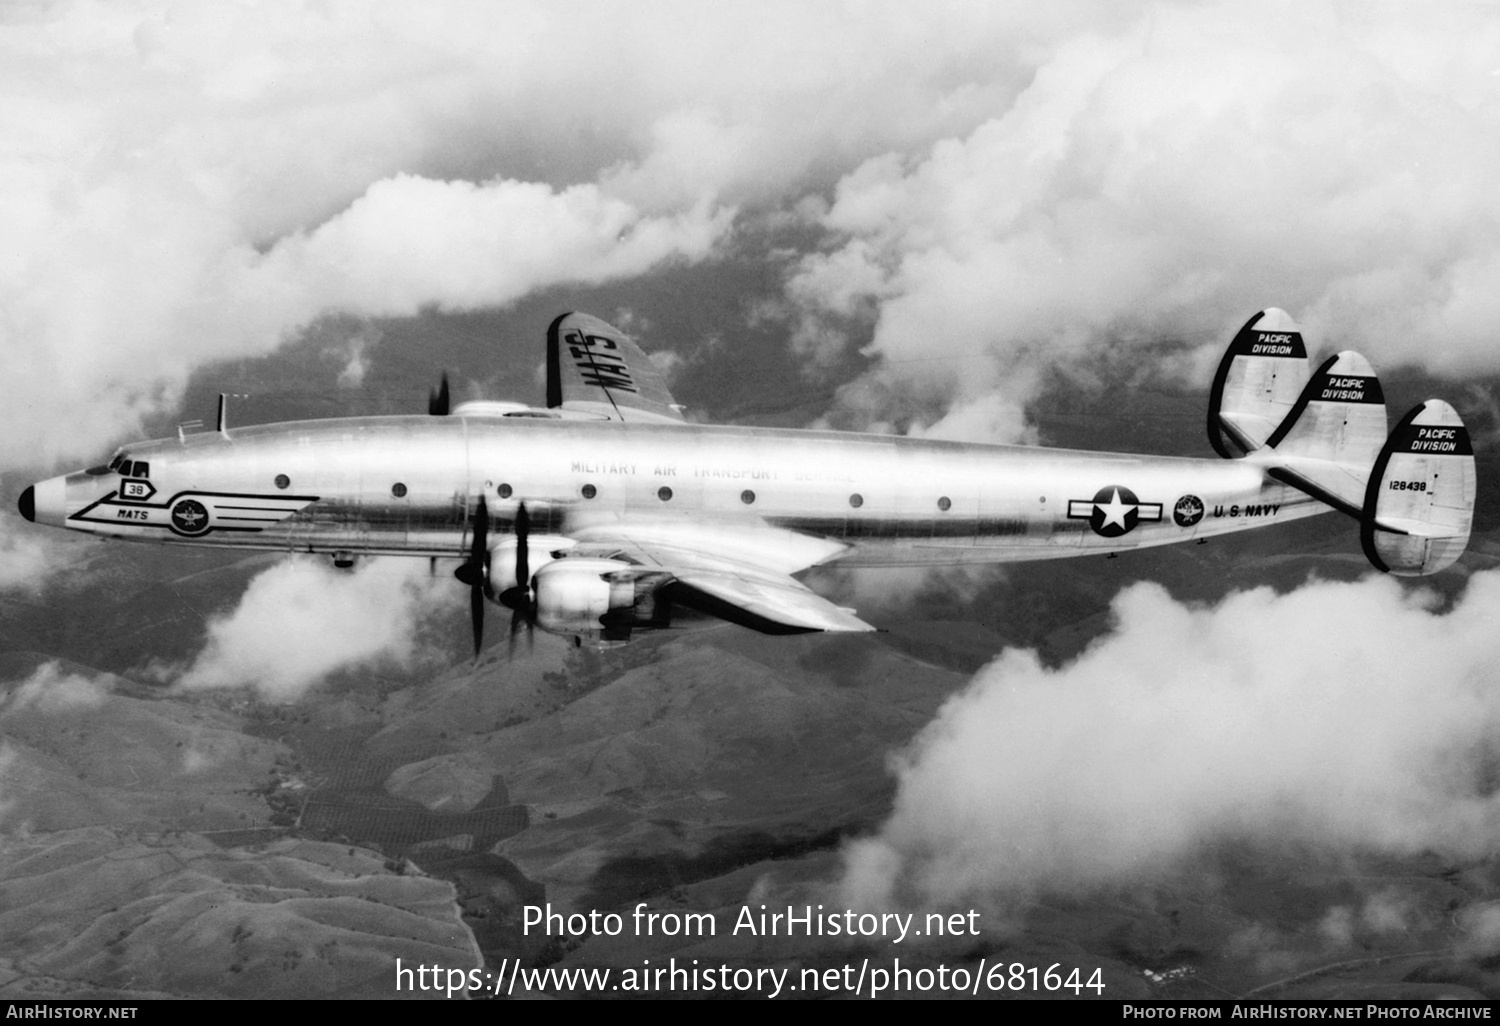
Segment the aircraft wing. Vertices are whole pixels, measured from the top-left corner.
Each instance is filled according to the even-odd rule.
[[[769,633],[792,633],[806,631],[849,632],[868,632],[876,630],[848,610],[836,606],[790,577],[740,569],[679,568],[673,570],[679,601],[725,619]]]
[[[791,577],[786,566],[821,561],[808,548],[826,543],[770,528],[743,532],[757,537],[771,533],[790,536],[779,552],[775,543],[762,550],[765,558],[754,562],[741,550],[730,556],[665,541],[655,529],[634,532],[626,524],[610,528],[585,530],[569,555],[623,558],[650,571],[670,574],[672,593],[676,601],[723,619],[767,633],[778,634],[820,631],[837,632],[868,632],[876,630],[848,610],[835,605]],[[772,539],[758,537],[763,543]]]
[[[681,411],[666,386],[664,376],[632,340],[613,326],[587,314],[574,312],[561,315],[552,322],[547,331],[547,406],[597,415],[608,419],[633,423],[683,423]]]

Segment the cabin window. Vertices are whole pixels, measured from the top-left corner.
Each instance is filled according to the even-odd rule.
[[[149,478],[150,474],[149,469],[149,463],[145,461],[136,461],[134,467],[134,472],[132,476],[139,478]]]
[[[279,489],[287,489],[290,484],[290,480],[288,476],[284,474],[278,474],[274,480],[275,486]]]
[[[392,485],[391,492],[395,498],[404,498],[407,494],[407,486],[401,482],[397,482]]]
[[[662,502],[670,501],[673,495],[672,488],[663,485],[658,491],[658,497]]]
[[[849,503],[852,508],[860,508],[863,504],[863,497],[858,493],[853,493],[849,498]]]
[[[597,495],[597,490],[593,484],[585,484],[580,491],[584,499],[592,499]]]
[[[937,504],[940,510],[945,512],[949,510],[952,504],[950,498],[946,496],[943,496],[938,499]]]
[[[740,497],[742,502],[748,505],[754,503],[756,497],[754,491],[748,489],[741,492]]]
[[[513,489],[509,484],[503,483],[498,486],[497,491],[498,496],[502,499],[508,499],[513,493]]]

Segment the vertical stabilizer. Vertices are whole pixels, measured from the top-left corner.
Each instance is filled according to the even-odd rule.
[[[1267,440],[1264,452],[1272,478],[1285,481],[1352,516],[1361,518],[1371,469],[1386,438],[1386,415],[1383,391],[1368,361],[1358,353],[1346,350],[1326,360],[1314,371],[1294,406]]]
[[[1397,424],[1378,456],[1369,479],[1361,526],[1361,541],[1367,557],[1378,569],[1402,576],[1419,576],[1435,573],[1451,565],[1462,555],[1470,535],[1477,483],[1472,446],[1465,426],[1451,404],[1433,398],[1413,409]]]
[[[1269,308],[1251,317],[1235,336],[1222,359],[1212,385],[1208,415],[1208,431],[1211,444],[1221,457],[1231,458],[1258,450],[1287,418],[1308,379],[1308,360],[1300,328],[1284,310]]]
[[[1331,460],[1364,468],[1373,463],[1386,439],[1387,422],[1383,391],[1368,360],[1356,352],[1344,351],[1328,359],[1314,371],[1291,410],[1265,443],[1281,455]]]
[[[632,339],[606,322],[587,314],[572,312],[556,317],[547,330],[547,407],[560,408],[573,413],[626,422],[683,423],[682,407],[673,400],[663,374]]]

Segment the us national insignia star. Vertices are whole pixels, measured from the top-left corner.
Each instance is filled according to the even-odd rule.
[[[1091,500],[1070,500],[1068,510],[1068,519],[1086,519],[1095,533],[1106,538],[1120,537],[1130,532],[1142,521],[1153,522],[1162,520],[1162,503],[1142,503],[1131,489],[1123,486],[1111,485],[1100,489]]]

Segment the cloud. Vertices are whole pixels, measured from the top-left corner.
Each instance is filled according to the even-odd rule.
[[[1500,903],[1491,901],[1476,903],[1457,912],[1455,921],[1464,935],[1460,948],[1463,953],[1475,958],[1489,958],[1500,952]]]
[[[634,207],[585,184],[557,192],[543,184],[501,180],[483,183],[445,182],[402,175],[376,182],[346,210],[309,233],[283,239],[249,272],[268,281],[261,287],[285,296],[296,290],[306,293],[304,321],[325,309],[375,316],[413,315],[426,304],[453,311],[503,305],[537,288],[560,282],[596,282],[639,274],[668,257],[702,258],[728,225],[727,213],[700,205],[674,218],[642,218]]]
[[[0,345],[21,354],[14,382],[32,397],[11,411],[3,445],[6,462],[66,452],[78,457],[134,420],[173,404],[192,366],[209,359],[264,354],[322,315],[341,313],[365,317],[411,315],[428,306],[457,310],[504,305],[537,288],[566,281],[596,282],[639,274],[663,259],[700,259],[727,225],[727,213],[700,207],[676,217],[653,219],[587,185],[556,192],[547,186],[504,180],[475,184],[399,175],[375,182],[346,208],[311,231],[283,237],[263,253],[178,195],[152,197],[124,185],[99,187],[70,231],[38,231],[32,267],[0,290],[9,300],[0,316]],[[43,414],[41,400],[84,409],[78,420]],[[131,240],[152,236],[152,222],[161,222],[159,245],[137,253]],[[47,286],[66,268],[75,290],[66,296]]]
[[[1418,914],[1409,896],[1393,889],[1386,889],[1369,896],[1358,909],[1345,905],[1337,905],[1329,909],[1319,923],[1317,930],[1329,947],[1344,950],[1369,939],[1401,936],[1410,933]]]
[[[428,577],[426,561],[391,558],[366,560],[352,571],[335,570],[322,560],[287,560],[253,578],[235,611],[210,621],[206,646],[187,668],[157,667],[157,674],[172,677],[183,689],[250,688],[269,701],[292,702],[333,673],[349,669],[387,666],[410,667],[422,656],[421,633],[424,619],[436,610],[456,614],[458,590],[446,575]]]
[[[1500,613],[1500,572],[1473,574],[1463,595],[1446,611],[1430,593],[1405,591],[1395,579],[1370,577],[1354,583],[1312,583],[1283,596],[1265,588],[1230,595],[1214,606],[1180,605],[1155,584],[1134,585],[1115,598],[1115,626],[1070,665],[1047,670],[1032,651],[1006,650],[951,702],[897,762],[899,789],[893,814],[880,833],[849,848],[845,886],[852,900],[874,905],[898,895],[931,901],[1061,890],[1164,878],[1216,840],[1401,854],[1430,850],[1458,857],[1477,857],[1500,841],[1500,754],[1493,741],[1500,724],[1500,642],[1488,627]],[[1373,903],[1359,914],[1365,929],[1387,930],[1400,909]]]
[[[776,205],[889,148],[905,150],[972,127],[1014,95],[1029,75],[1028,51],[1047,35],[1109,12],[1114,5],[1079,3],[1041,17],[959,3],[915,11],[902,2],[846,8],[798,3],[721,5],[709,16],[699,4],[404,3],[232,4],[83,3],[8,9],[0,63],[0,214],[9,242],[0,255],[0,349],[6,353],[7,400],[0,415],[0,465],[82,456],[176,406],[190,370],[210,361],[266,354],[328,312],[374,316],[498,306],[547,285],[631,278],[666,260],[702,260],[743,203]]]
[[[831,422],[992,441],[1030,440],[1026,411],[1058,364],[1096,361],[1102,353],[1199,384],[1211,359],[1142,349],[1166,339],[1216,350],[1247,314],[1271,302],[1290,309],[1325,346],[1360,345],[1379,363],[1410,359],[1447,375],[1495,368],[1500,205],[1488,180],[1500,154],[1493,58],[1500,32],[1480,7],[1355,9],[1336,4],[1057,3],[1048,5],[743,3],[568,6],[454,1],[417,7],[399,2],[243,5],[69,4],[9,11],[0,65],[0,215],[10,243],[0,254],[0,344],[8,370],[0,423],[0,466],[85,457],[176,407],[190,372],[210,361],[268,354],[327,314],[379,317],[499,307],[550,286],[632,280],[674,261],[702,261],[755,234],[733,232],[733,220],[807,218],[785,291],[788,334],[810,365],[859,342],[884,359],[860,387],[845,389]]]
[[[28,526],[16,517],[0,514],[0,591],[21,591],[36,594],[41,591],[47,577],[77,561],[80,556],[78,543]]]
[[[78,709],[96,708],[106,701],[111,691],[108,680],[63,671],[59,662],[51,661],[40,666],[25,680],[9,689],[0,704],[0,715],[30,710],[46,713],[58,713]]]
[[[817,223],[839,243],[801,258],[787,290],[800,309],[798,336],[814,349],[862,337],[885,361],[872,375],[886,386],[927,395],[923,426],[986,402],[998,411],[989,422],[950,422],[942,428],[996,441],[1022,437],[1015,413],[1034,397],[1047,367],[1132,352],[1157,374],[1202,384],[1213,362],[1151,352],[1165,340],[1220,349],[1243,319],[1270,304],[1288,308],[1326,349],[1358,346],[1380,365],[1411,362],[1446,375],[1500,371],[1500,301],[1489,284],[1500,269],[1500,198],[1483,183],[1500,158],[1495,60],[1500,30],[1482,7],[1448,8],[1442,18],[1385,6],[1376,14],[1335,4],[1259,5],[1147,5],[1116,25],[1053,40],[1025,91],[970,132],[941,140],[923,152],[895,151],[869,160],[845,176]]]

